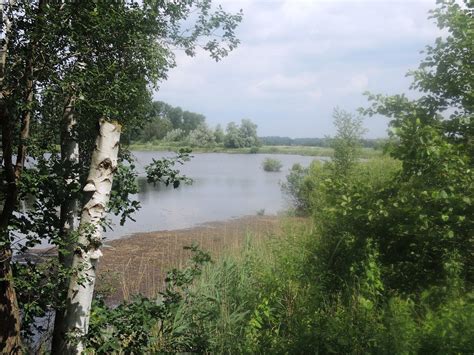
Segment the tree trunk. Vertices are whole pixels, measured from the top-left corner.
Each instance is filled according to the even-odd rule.
[[[2,142],[3,162],[7,184],[6,193],[2,210],[0,217],[0,240],[2,244],[0,251],[0,353],[11,354],[19,353],[21,350],[21,342],[20,331],[21,319],[16,294],[14,287],[11,265],[12,254],[8,228],[11,217],[15,209],[18,194],[17,179],[13,162],[12,133],[12,129],[9,114],[3,99],[0,103],[0,120],[2,131]]]
[[[21,354],[20,320],[20,316],[15,289],[14,289],[12,280],[11,257],[11,248],[2,248],[0,251],[0,319],[1,323],[0,338],[0,354]],[[2,234],[6,232],[3,230]]]
[[[0,252],[0,353],[5,354],[16,354],[21,353],[21,342],[20,331],[21,319],[16,294],[13,283],[13,276],[11,266],[12,251],[11,250],[8,228],[9,222],[14,210],[17,200],[17,180],[13,163],[12,131],[11,120],[6,104],[8,92],[4,86],[4,78],[8,47],[8,36],[10,28],[10,22],[7,15],[5,15],[5,3],[2,1],[0,5],[0,15],[2,19],[2,29],[4,33],[3,45],[0,49],[0,119],[2,138],[3,168],[4,166],[7,186],[2,211],[0,215],[0,240],[2,244]],[[13,1],[8,2],[11,5]]]
[[[2,142],[3,160],[6,178],[8,184],[4,203],[0,219],[0,241],[4,243],[0,249],[0,353],[11,354],[19,353],[21,350],[20,323],[21,319],[16,294],[13,283],[13,278],[11,266],[11,261],[12,253],[10,245],[8,226],[16,204],[18,191],[12,157],[11,128],[6,108],[2,103],[0,110],[2,129]]]
[[[118,148],[121,128],[119,124],[100,120],[100,132],[97,138],[86,185],[83,190],[88,197],[82,210],[80,224],[78,230],[78,240],[75,246],[72,264],[74,272],[69,283],[67,302],[64,323],[64,327],[66,331],[61,340],[61,345],[57,351],[62,354],[80,354],[84,349],[81,337],[87,334],[92,300],[96,277],[96,264],[101,255],[100,246],[102,241],[101,230],[101,223],[106,213],[106,206],[109,200],[114,173],[117,168]]]
[[[77,123],[74,113],[75,95],[69,95],[66,100],[63,115],[61,131],[61,159],[62,163],[64,187],[66,191],[70,191],[70,187],[74,188],[74,184],[79,184],[79,173],[78,169],[79,157],[79,145],[76,136],[76,129]],[[66,194],[66,195],[60,206],[60,226],[61,230],[60,235],[62,245],[58,248],[58,256],[61,266],[65,268],[71,268],[75,242],[73,233],[77,230],[77,216],[78,198],[73,194]],[[65,327],[65,311],[62,306],[56,309],[52,342],[52,353],[59,353],[62,345],[62,340],[66,331]],[[66,293],[68,286],[68,280],[66,280],[62,288]],[[66,299],[66,295],[64,295],[64,300]]]

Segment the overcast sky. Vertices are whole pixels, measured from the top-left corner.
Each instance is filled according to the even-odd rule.
[[[259,136],[274,135],[296,137],[321,137],[334,134],[331,115],[335,105],[352,112],[368,103],[362,93],[367,90],[376,93],[392,94],[407,92],[411,80],[405,77],[407,70],[416,68],[422,56],[419,52],[441,34],[432,20],[428,19],[428,11],[436,6],[434,0],[214,0],[223,4],[225,10],[236,11],[243,8],[244,18],[237,32],[241,44],[235,51],[218,63],[202,53],[193,58],[187,58],[183,53],[177,52],[177,66],[169,74],[169,78],[155,95],[155,99],[205,115],[210,126],[248,118],[258,124]],[[386,137],[387,121],[382,118],[366,118],[365,125],[368,130],[367,137]]]

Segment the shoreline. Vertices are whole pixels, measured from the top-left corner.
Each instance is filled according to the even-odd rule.
[[[275,154],[296,155],[329,158],[333,157],[333,148],[326,147],[306,146],[268,146],[241,148],[209,147],[190,147],[182,145],[143,143],[132,143],[128,148],[132,151],[158,151],[173,152],[183,148],[191,148],[193,153],[215,153],[238,154]],[[361,148],[360,157],[366,159],[382,155],[382,152],[369,148]]]
[[[166,274],[173,269],[184,267],[191,256],[191,252],[183,247],[197,244],[201,250],[209,253],[214,261],[229,255],[240,254],[243,248],[249,243],[255,244],[264,243],[268,240],[283,235],[287,223],[308,223],[309,219],[304,217],[295,217],[284,215],[249,215],[241,217],[220,221],[207,222],[193,227],[181,229],[134,233],[117,239],[105,241],[101,249],[103,254],[99,261],[97,268],[96,293],[101,295],[109,305],[117,305],[124,301],[128,301],[135,295],[141,294],[147,297],[155,297],[159,292],[164,290]],[[39,263],[42,259],[57,256],[56,246],[30,250],[25,256],[30,260],[35,260]]]

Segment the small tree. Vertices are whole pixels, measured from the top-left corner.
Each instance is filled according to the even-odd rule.
[[[257,146],[261,145],[257,135],[257,125],[247,119],[243,119],[240,126],[233,122],[229,123],[226,129],[226,135],[224,139],[224,146],[228,148],[240,148]]]
[[[215,145],[215,138],[214,133],[204,124],[202,124],[190,132],[186,140],[190,147],[210,147]]]
[[[226,134],[224,140],[224,146],[227,148],[240,148],[244,146],[244,143],[240,134],[239,128],[235,122],[230,122],[227,126],[226,130]]]
[[[259,146],[260,144],[257,134],[257,125],[252,122],[252,121],[247,119],[243,119],[241,122],[240,128],[239,129],[243,144],[244,147],[248,147]]]
[[[346,176],[349,171],[357,160],[357,156],[358,150],[361,146],[361,140],[362,136],[365,131],[362,125],[362,118],[354,116],[352,114],[338,108],[334,108],[333,114],[334,124],[337,130],[337,134],[332,141],[332,146],[334,149],[334,154],[333,161],[336,174],[342,176]]]
[[[225,138],[225,135],[223,130],[220,124],[218,124],[215,128],[214,132],[215,142],[218,144],[223,143]]]
[[[163,141],[168,142],[178,142],[183,140],[185,136],[185,133],[183,129],[177,128],[178,129],[174,129],[168,132],[163,139]]]

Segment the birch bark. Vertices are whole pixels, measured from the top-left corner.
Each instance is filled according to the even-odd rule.
[[[84,348],[81,337],[87,334],[89,322],[90,312],[96,277],[96,265],[98,260],[102,255],[100,247],[102,241],[101,224],[105,216],[112,186],[114,172],[117,168],[118,151],[121,128],[118,123],[101,120],[99,134],[96,140],[96,146],[92,156],[92,160],[86,185],[83,190],[87,198],[82,210],[80,224],[78,230],[78,240],[74,250],[72,265],[74,273],[69,282],[68,295],[64,323],[66,332],[61,349],[61,354],[79,354],[83,352]]]

